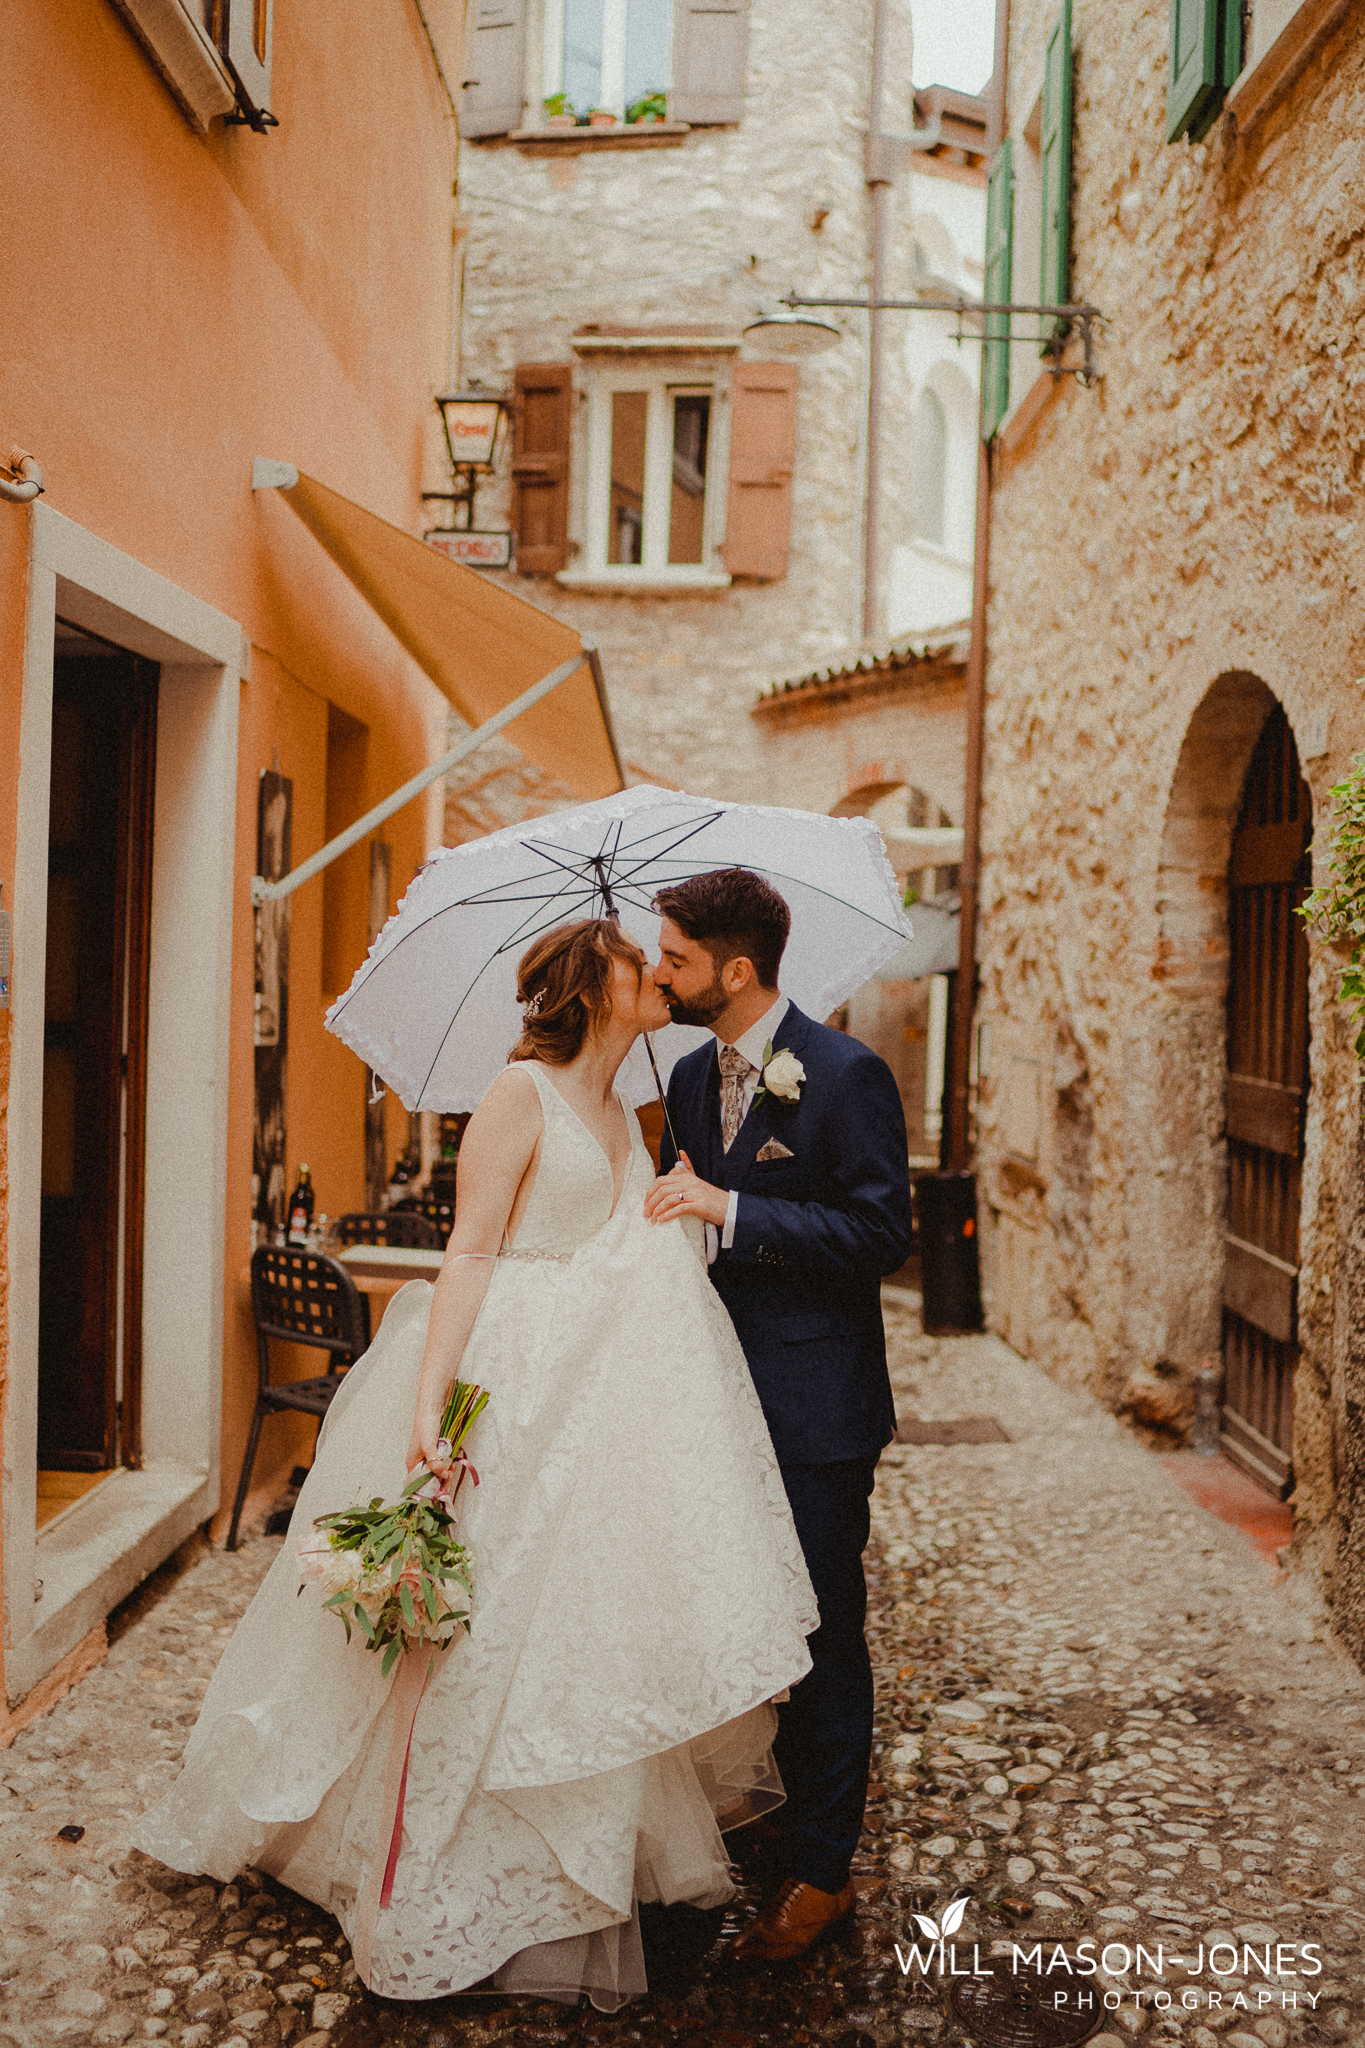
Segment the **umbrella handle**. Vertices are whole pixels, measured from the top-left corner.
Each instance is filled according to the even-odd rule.
[[[676,1158],[681,1159],[681,1149],[672,1124],[660,1078],[656,1060],[648,1033],[642,1033],[643,1038],[669,1136],[674,1146]]]

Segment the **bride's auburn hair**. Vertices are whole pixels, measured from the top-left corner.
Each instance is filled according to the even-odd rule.
[[[522,1033],[509,1055],[509,1062],[535,1060],[551,1065],[568,1065],[578,1056],[590,1031],[600,1030],[610,1017],[613,962],[620,960],[641,976],[641,950],[614,919],[585,919],[548,930],[531,946],[518,964],[517,999],[525,1006]]]

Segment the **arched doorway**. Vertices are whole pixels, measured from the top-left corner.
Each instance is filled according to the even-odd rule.
[[[1222,1441],[1228,1457],[1283,1499],[1292,1487],[1293,1376],[1297,1357],[1297,1268],[1305,1102],[1308,1084],[1308,945],[1302,920],[1295,913],[1311,884],[1311,799],[1285,712],[1275,703],[1260,735],[1245,777],[1228,870],[1230,955],[1227,1013],[1227,1215],[1223,1293],[1224,1403]]]

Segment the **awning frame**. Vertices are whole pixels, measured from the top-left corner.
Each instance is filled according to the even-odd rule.
[[[596,642],[584,637],[581,652],[572,656],[412,778],[285,876],[270,882],[258,874],[252,877],[251,896],[254,905],[283,900],[351,848],[447,772],[573,676],[585,662],[589,665],[605,717],[607,713],[605,687]]]

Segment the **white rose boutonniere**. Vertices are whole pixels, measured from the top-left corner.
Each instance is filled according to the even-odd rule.
[[[754,1098],[756,1104],[765,1093],[771,1093],[780,1100],[794,1103],[799,1100],[801,1087],[807,1077],[803,1065],[790,1049],[785,1048],[774,1055],[772,1044],[769,1040],[763,1051],[760,1082]]]

